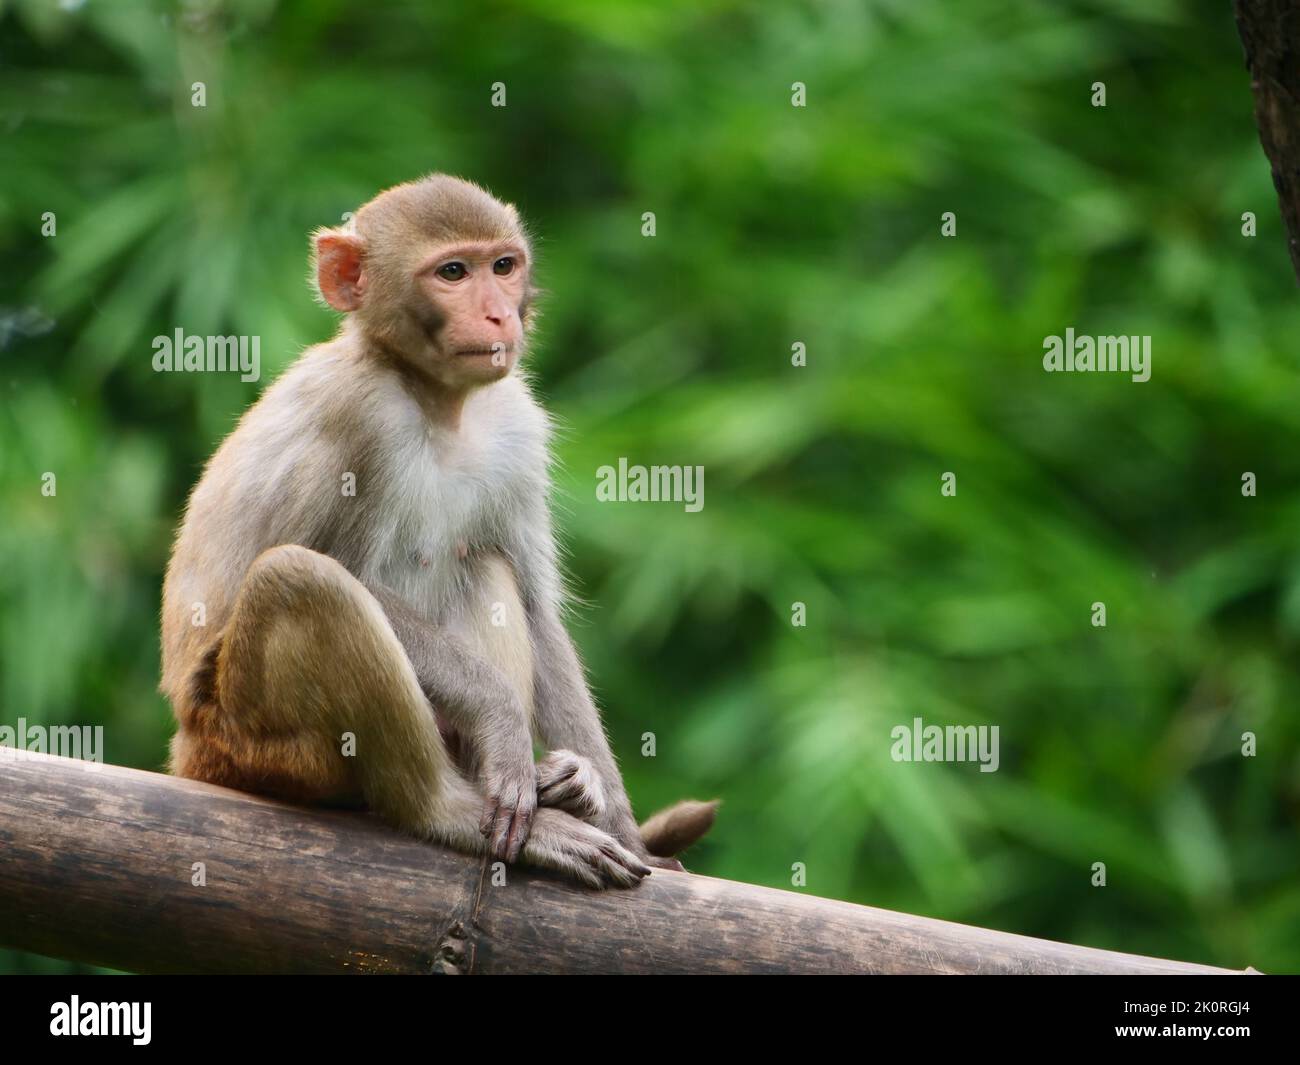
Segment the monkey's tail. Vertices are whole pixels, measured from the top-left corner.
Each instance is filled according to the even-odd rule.
[[[671,858],[682,852],[703,837],[713,825],[720,800],[704,801],[684,800],[653,815],[640,826],[640,835],[649,853],[657,857]]]

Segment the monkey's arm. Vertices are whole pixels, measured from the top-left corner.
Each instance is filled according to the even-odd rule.
[[[534,716],[541,739],[548,749],[567,749],[588,758],[601,778],[605,800],[605,813],[595,823],[643,859],[647,853],[597,709],[591,695],[578,654],[556,608],[551,603],[537,603],[529,611],[530,632],[534,650]]]
[[[487,797],[482,826],[494,856],[513,862],[527,839],[536,810],[536,784],[531,735],[526,713],[516,693],[500,670],[467,647],[456,635],[418,615],[387,589],[377,585],[368,587],[383,609],[412,666],[426,696],[468,742],[479,767]]]
[[[544,475],[537,477],[533,492],[520,502],[521,519],[508,546],[522,594],[533,652],[533,719],[540,741],[550,750],[569,750],[588,759],[600,779],[604,800],[604,812],[591,820],[643,860],[648,856],[595,702],[588,686],[580,658],[560,615],[565,596],[547,500],[548,483]]]

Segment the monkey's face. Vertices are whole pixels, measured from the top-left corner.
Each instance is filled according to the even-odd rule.
[[[521,356],[532,293],[530,247],[516,210],[470,182],[438,174],[385,191],[358,210],[352,228],[318,230],[314,237],[318,291],[335,310],[353,313],[363,333],[377,345],[395,354],[446,389],[461,392],[506,377]]]
[[[529,264],[527,248],[517,240],[500,241],[460,243],[435,247],[420,262],[415,270],[416,316],[426,344],[422,353],[410,352],[428,373],[449,387],[471,387],[506,377],[518,360],[524,340],[522,318],[529,289]]]

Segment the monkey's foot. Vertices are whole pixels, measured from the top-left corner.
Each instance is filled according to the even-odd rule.
[[[531,834],[522,851],[524,861],[533,865],[558,871],[593,888],[618,887],[632,887],[652,871],[648,866],[608,834],[558,809],[545,808],[538,810]]]

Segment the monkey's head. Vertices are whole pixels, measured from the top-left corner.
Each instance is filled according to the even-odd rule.
[[[320,229],[313,235],[316,285],[323,300],[334,309],[350,313],[365,335],[450,390],[464,391],[505,377],[519,360],[525,344],[533,289],[531,282],[531,248],[514,206],[503,203],[475,184],[441,173],[385,190],[361,208],[347,227]]]

